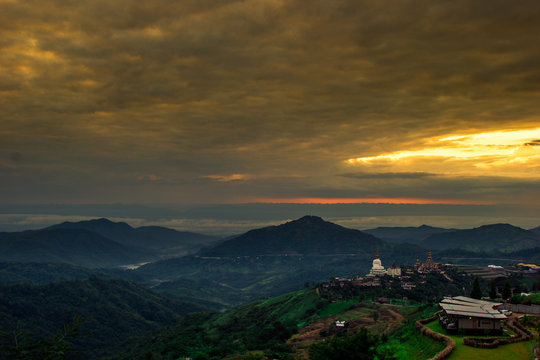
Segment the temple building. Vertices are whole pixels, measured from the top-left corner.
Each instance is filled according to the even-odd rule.
[[[383,276],[387,274],[387,272],[384,267],[383,267],[380,259],[379,258],[379,254],[378,249],[375,256],[375,259],[373,260],[372,267],[369,274],[365,276],[372,277]]]
[[[393,277],[397,277],[401,276],[401,268],[397,266],[395,262],[394,262],[392,266],[387,270],[387,274]]]
[[[438,272],[439,270],[439,264],[434,262],[432,258],[431,250],[429,250],[428,255],[427,261],[423,264],[421,264],[418,268],[418,272],[423,273]]]

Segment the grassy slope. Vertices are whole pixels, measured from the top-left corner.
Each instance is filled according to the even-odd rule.
[[[358,301],[356,300],[345,300],[347,301],[342,301],[328,304],[319,314],[319,317],[322,318],[338,313],[348,310],[350,307],[358,303]]]
[[[389,336],[389,344],[391,349],[397,356],[398,360],[421,360],[430,359],[445,348],[445,345],[421,334],[416,328],[414,324],[418,319],[430,317],[438,310],[434,305],[423,308],[419,308],[415,306],[404,307],[403,312],[407,317],[408,320],[403,327]]]
[[[531,357],[531,351],[532,345],[535,340],[500,346],[494,349],[482,349],[470,347],[463,344],[463,338],[466,336],[454,335],[447,335],[438,322],[437,320],[426,325],[428,327],[437,332],[442,333],[452,338],[456,342],[456,347],[448,359],[451,360],[479,359],[501,360],[528,359]]]

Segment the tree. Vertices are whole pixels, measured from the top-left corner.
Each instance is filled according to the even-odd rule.
[[[512,289],[509,280],[507,279],[504,284],[504,286],[502,292],[502,296],[503,300],[507,300],[512,294]]]
[[[62,359],[70,359],[77,356],[82,355],[82,352],[71,345],[70,341],[78,337],[82,332],[80,328],[89,319],[76,315],[72,324],[68,324],[64,325],[63,330],[57,332],[55,336],[39,340],[35,340],[30,333],[22,329],[18,326],[12,333],[0,332],[0,358],[18,359],[22,360],[35,359],[57,360]]]
[[[376,354],[376,348],[380,341],[380,339],[376,336],[371,335],[364,327],[359,332],[352,336],[343,338],[339,337],[334,337],[325,342],[319,342],[315,343],[309,347],[309,358],[313,360],[369,360],[374,359]]]
[[[477,299],[481,299],[482,295],[482,291],[481,291],[479,282],[478,277],[476,277],[473,283],[473,286],[470,295],[470,297]]]
[[[377,310],[375,310],[372,314],[373,319],[376,324],[379,317],[379,314]]]
[[[491,280],[490,285],[489,295],[490,299],[495,299],[497,294],[495,283],[495,281],[493,280]]]

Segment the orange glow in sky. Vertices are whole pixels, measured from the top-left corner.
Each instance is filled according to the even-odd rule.
[[[466,159],[475,158],[480,159],[483,157],[494,157],[506,160],[504,164],[517,161],[517,159],[522,162],[532,159],[538,159],[538,154],[537,149],[528,145],[531,141],[540,138],[540,128],[534,129],[490,132],[467,135],[456,135],[432,139],[427,143],[434,144],[445,144],[442,146],[438,145],[418,150],[403,150],[390,153],[381,154],[376,156],[352,158],[345,161],[351,165],[358,163],[368,163],[381,160],[398,161],[405,158],[440,157],[445,158]]]
[[[363,203],[378,204],[436,204],[459,205],[490,205],[494,202],[454,199],[439,199],[417,198],[331,198],[309,197],[292,197],[290,198],[261,198],[253,199],[252,202],[265,203],[279,203],[302,204],[359,204]]]

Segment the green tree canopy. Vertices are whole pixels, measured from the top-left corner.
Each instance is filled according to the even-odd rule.
[[[490,285],[489,295],[490,299],[495,299],[497,294],[496,288],[494,280],[491,280]]]
[[[310,346],[309,351],[309,356],[311,360],[372,360],[376,354],[376,347],[379,341],[377,337],[370,335],[366,329],[362,328],[358,333],[350,337],[334,337],[326,342],[318,342]]]
[[[482,295],[482,293],[479,282],[478,278],[477,276],[474,280],[472,289],[470,295],[470,297],[477,299],[481,299]]]
[[[502,294],[503,300],[507,300],[512,295],[512,291],[511,286],[509,280],[506,280],[504,284],[503,291],[502,289]]]

